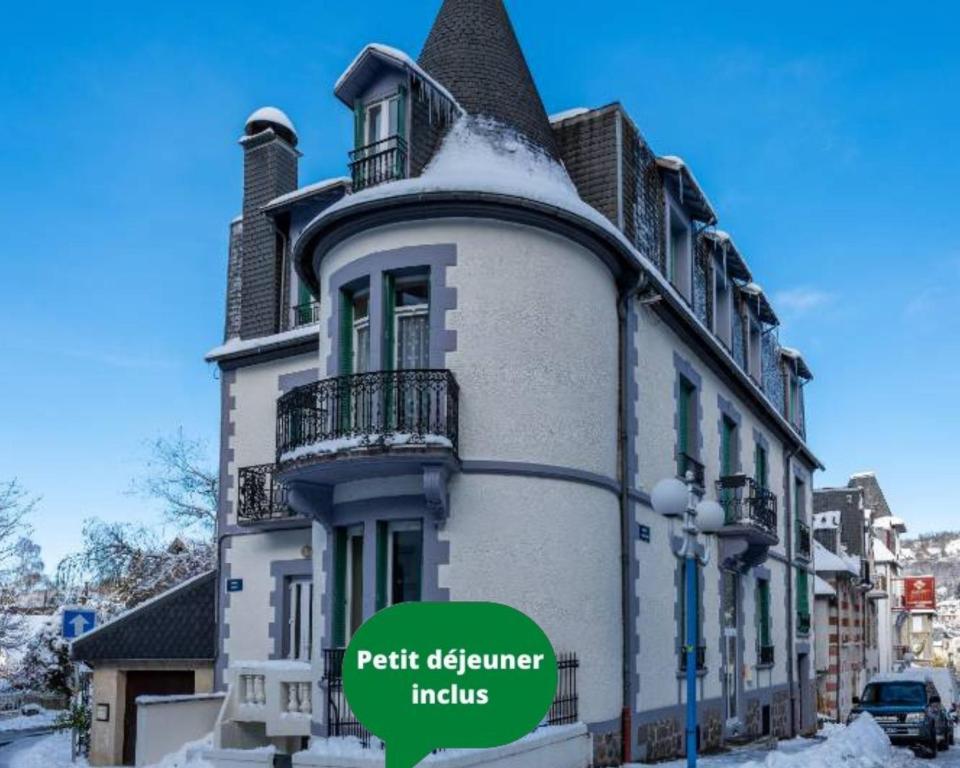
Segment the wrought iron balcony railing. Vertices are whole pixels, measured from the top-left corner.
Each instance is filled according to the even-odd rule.
[[[702,670],[706,668],[706,646],[697,646],[696,651],[696,666],[698,670]],[[686,647],[681,647],[678,652],[679,654],[679,663],[681,672],[685,672],[687,668],[687,660],[688,656]]]
[[[705,481],[705,466],[695,458],[684,452],[678,450],[677,457],[677,469],[679,478],[685,480],[688,473],[692,473],[693,483],[703,489]]]
[[[765,645],[758,648],[758,663],[761,665],[773,665],[775,660],[775,647],[771,645]]]
[[[355,191],[387,182],[402,179],[406,176],[407,143],[401,136],[395,135],[364,146],[350,152],[350,166],[352,181],[352,186]]]
[[[238,474],[239,482],[237,516],[240,525],[287,518],[293,514],[286,502],[286,494],[283,485],[274,480],[274,464],[240,467]]]
[[[811,617],[810,613],[798,612],[797,617],[797,633],[801,635],[807,635],[810,633],[811,623]]]
[[[797,556],[809,560],[812,553],[812,540],[810,527],[806,523],[799,519],[796,520],[797,542]]]
[[[773,493],[757,484],[755,480],[742,474],[721,477],[716,483],[717,497],[725,512],[725,521],[727,525],[745,525],[754,527],[772,535],[777,536],[777,498]]]
[[[308,302],[290,308],[290,316],[289,329],[294,329],[311,325],[316,324],[320,322],[320,306],[318,302]]]
[[[328,379],[294,389],[279,398],[277,409],[277,463],[309,456],[328,456],[355,449],[374,448],[382,449],[407,446],[448,448],[456,452],[458,447],[458,384],[449,370],[401,370],[357,374]]]

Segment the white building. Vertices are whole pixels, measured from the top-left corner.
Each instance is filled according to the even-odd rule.
[[[562,716],[588,725],[596,766],[681,754],[683,725],[681,568],[673,552],[679,530],[650,509],[649,491],[660,478],[690,473],[706,496],[719,498],[729,513],[725,530],[702,538],[711,562],[700,574],[700,717],[702,745],[717,748],[726,738],[792,734],[815,727],[810,520],[813,474],[820,464],[807,446],[802,386],[813,377],[801,355],[776,343],[777,316],[730,236],[713,228],[717,217],[686,163],[654,154],[620,104],[548,118],[500,0],[445,0],[418,62],[384,45],[367,46],[335,85],[335,96],[356,115],[350,177],[298,187],[298,135],[286,115],[271,108],[253,113],[244,131],[244,203],[232,230],[225,343],[207,355],[222,371],[222,418],[218,683],[230,689],[217,738],[220,747],[274,746],[293,753],[310,737],[361,733],[339,698],[338,652],[364,620],[383,607],[406,600],[496,600],[524,610],[544,628],[559,653],[576,655],[578,702]]]

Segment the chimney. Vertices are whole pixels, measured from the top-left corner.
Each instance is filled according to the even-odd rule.
[[[300,154],[296,149],[298,139],[293,124],[282,111],[272,107],[265,107],[254,112],[246,121],[244,137],[240,141],[244,153],[243,204],[241,236],[240,282],[242,293],[240,308],[240,337],[246,339],[272,334],[281,330],[280,318],[282,303],[280,295],[284,265],[283,245],[271,222],[260,209],[275,198],[298,188],[298,162]]]

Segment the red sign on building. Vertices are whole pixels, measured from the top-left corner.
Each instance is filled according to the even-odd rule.
[[[908,610],[936,610],[936,591],[935,578],[931,576],[919,576],[917,577],[907,577],[903,579],[904,584],[903,597],[903,607]]]

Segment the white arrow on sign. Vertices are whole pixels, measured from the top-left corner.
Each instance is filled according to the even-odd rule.
[[[84,634],[88,622],[83,616],[78,614],[69,622],[72,626],[74,635],[77,636]]]

